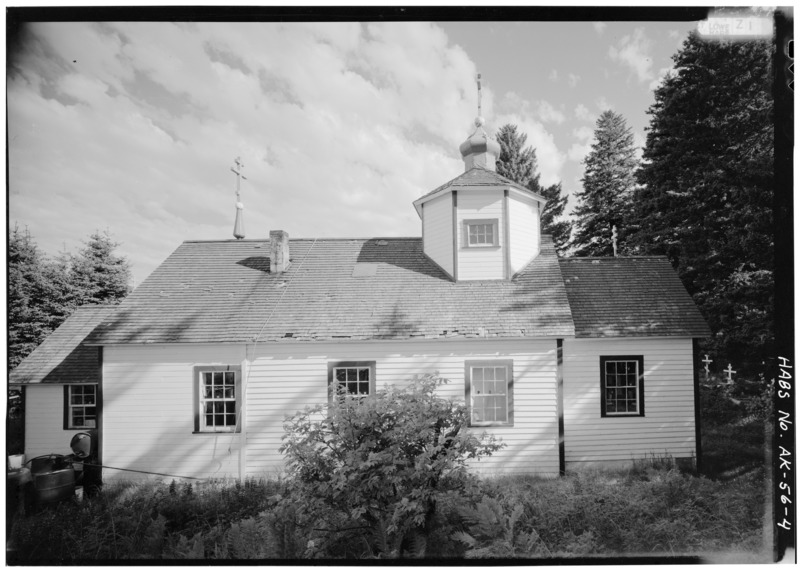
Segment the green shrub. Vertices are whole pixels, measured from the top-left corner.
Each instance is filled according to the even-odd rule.
[[[330,404],[308,408],[285,422],[286,432],[281,450],[287,457],[288,471],[292,479],[291,506],[314,521],[310,529],[319,534],[348,534],[367,545],[362,555],[381,557],[399,556],[407,548],[416,547],[416,554],[424,555],[437,504],[444,494],[464,492],[474,480],[467,470],[467,461],[490,455],[503,446],[495,438],[484,435],[479,438],[468,431],[466,409],[463,403],[437,396],[436,389],[445,381],[435,376],[418,377],[401,387],[389,385],[370,397],[357,398],[333,389]],[[334,544],[330,538],[322,538],[328,547]]]

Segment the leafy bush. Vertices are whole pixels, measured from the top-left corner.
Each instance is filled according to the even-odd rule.
[[[370,397],[360,398],[349,396],[332,386],[331,404],[308,408],[285,422],[286,432],[281,450],[287,457],[288,471],[294,482],[291,492],[292,507],[316,520],[314,531],[331,534],[354,531],[368,544],[365,555],[389,557],[401,555],[406,547],[416,547],[417,554],[424,555],[438,500],[448,493],[465,493],[475,480],[467,471],[467,460],[491,455],[503,445],[487,434],[477,437],[468,431],[466,409],[463,403],[438,396],[435,390],[445,381],[437,376],[418,377],[401,387],[389,385]]]

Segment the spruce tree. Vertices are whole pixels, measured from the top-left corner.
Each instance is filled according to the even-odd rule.
[[[63,267],[47,258],[40,250],[29,232],[15,227],[9,235],[8,252],[8,370],[13,369],[75,310],[75,293],[67,271]]]
[[[625,236],[629,225],[633,223],[632,202],[635,180],[634,175],[637,163],[632,131],[620,114],[607,109],[597,120],[594,139],[591,151],[584,160],[585,172],[582,179],[583,189],[576,194],[579,200],[574,212],[576,219],[575,229],[570,245],[575,256],[609,256],[613,254],[612,237],[613,226],[617,229],[619,253],[625,251]]]
[[[113,241],[108,231],[103,232],[95,231],[84,244],[84,248],[70,258],[72,282],[80,292],[79,304],[117,304],[131,291],[130,283],[131,279],[130,265],[127,258],[115,255],[115,250],[119,244]]]
[[[538,185],[539,175],[537,171],[537,159],[534,149],[526,145],[527,135],[518,131],[517,125],[505,124],[499,130],[496,137],[501,149],[501,153],[496,162],[496,171],[501,175],[523,186],[528,186],[531,181]]]
[[[770,62],[772,46],[766,41],[708,41],[692,33],[674,57],[675,71],[656,89],[642,165],[637,176],[642,186],[635,198],[639,229],[631,238],[631,245],[644,254],[667,254],[709,323],[714,336],[707,349],[736,366],[757,366],[770,355],[773,338],[773,247],[772,230],[773,166],[773,130]]]
[[[557,253],[562,257],[569,243],[571,228],[571,223],[567,220],[557,220],[562,217],[567,201],[567,197],[562,191],[562,185],[559,181],[558,183],[545,187],[532,187],[533,184],[529,184],[529,188],[538,193],[547,200],[542,212],[541,223],[542,233],[549,234],[552,236]]]
[[[547,187],[541,186],[535,149],[526,145],[527,135],[518,131],[518,126],[511,124],[505,124],[498,130],[497,139],[501,147],[501,154],[496,164],[497,172],[507,178],[523,186],[547,199],[541,218],[541,233],[552,235],[557,253],[562,254],[567,244],[570,235],[571,225],[569,221],[556,219],[562,216],[567,200],[567,196],[562,194],[561,182]]]

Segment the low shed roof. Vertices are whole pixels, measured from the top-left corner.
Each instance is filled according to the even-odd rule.
[[[710,335],[709,327],[666,257],[618,257],[606,258],[584,257],[559,260],[573,316],[576,337],[600,337],[673,336],[706,337]]]
[[[81,307],[50,335],[9,374],[9,384],[60,383],[75,383],[98,382],[100,378],[99,348],[82,344],[87,335],[106,317],[113,312],[116,306],[103,306],[94,305]]]
[[[353,239],[290,239],[291,265],[286,273],[276,274],[269,271],[269,240],[186,241],[89,336],[88,342],[101,344],[132,343],[198,342],[304,341],[430,338],[438,340],[463,337],[514,337],[571,336],[575,330],[551,238],[544,236],[541,254],[511,280],[455,282],[423,253],[421,238]]]

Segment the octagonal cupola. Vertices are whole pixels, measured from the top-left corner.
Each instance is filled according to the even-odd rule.
[[[541,210],[546,200],[536,193],[496,173],[496,163],[501,151],[499,143],[490,137],[484,129],[484,120],[480,116],[475,121],[475,130],[459,148],[465,164],[465,172],[415,201],[414,205],[422,220],[423,252],[456,281],[496,280],[512,278],[539,254]]]

